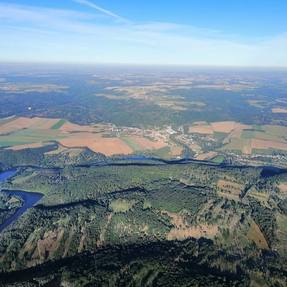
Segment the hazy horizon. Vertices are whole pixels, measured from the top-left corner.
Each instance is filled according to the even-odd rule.
[[[0,65],[17,66],[29,66],[33,65],[38,66],[80,66],[85,67],[83,66],[90,67],[114,67],[112,66],[121,67],[133,67],[156,68],[172,68],[195,69],[224,69],[228,70],[232,69],[239,70],[262,70],[262,71],[267,69],[272,70],[277,70],[281,71],[283,70],[287,70],[287,66],[259,66],[237,65],[204,65],[182,64],[174,64],[170,63],[160,64],[155,63],[155,64],[150,63],[144,64],[146,63],[120,63],[114,62],[110,63],[106,62],[94,62],[90,63],[86,62],[59,62],[53,61],[49,62],[39,61],[0,61]]]

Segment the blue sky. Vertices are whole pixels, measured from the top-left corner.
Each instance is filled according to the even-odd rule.
[[[104,0],[45,0],[41,1],[31,0],[13,0],[11,1],[0,1],[0,61],[93,63],[161,64],[235,66],[287,66],[287,0],[282,0],[181,0],[110,1]]]

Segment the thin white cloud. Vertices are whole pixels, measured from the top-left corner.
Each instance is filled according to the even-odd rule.
[[[127,19],[118,15],[111,11],[101,7],[94,3],[90,1],[86,0],[73,0],[73,2],[84,5],[88,7],[92,8],[100,12],[117,20],[118,21],[125,23],[129,23],[131,22]]]
[[[55,9],[24,5],[18,5],[7,3],[0,3],[0,61],[15,60],[25,61],[37,60],[73,62],[89,62],[158,64],[216,65],[253,66],[287,66],[287,34],[275,35],[269,38],[252,40],[244,39],[211,30],[173,23],[148,22],[140,23],[128,23],[118,20],[107,23],[105,14],[101,14],[64,9]]]

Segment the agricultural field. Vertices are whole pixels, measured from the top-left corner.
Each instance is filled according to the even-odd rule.
[[[135,130],[126,128],[122,129],[117,128],[109,124],[83,125],[74,124],[63,119],[33,118],[15,117],[0,121],[0,146],[7,149],[18,150],[32,148],[37,148],[43,146],[48,145],[52,142],[56,142],[65,147],[70,149],[81,148],[88,148],[94,152],[101,153],[107,156],[120,155],[127,155],[137,153],[162,154],[166,148],[167,151],[164,156],[166,158],[179,156],[183,150],[174,143],[170,143],[165,137],[161,135],[157,138],[157,133],[150,131],[147,136],[143,136],[143,131],[139,129]]]
[[[189,134],[196,134],[208,139],[219,142],[220,148],[216,148],[215,151],[234,152],[245,155],[250,155],[263,153],[264,154],[272,154],[273,151],[283,152],[287,153],[287,127],[275,125],[246,125],[236,122],[229,121],[225,122],[213,122],[209,123],[205,122],[197,122],[191,125],[188,130]],[[199,159],[204,159],[204,154],[198,156]]]
[[[219,163],[234,162],[247,164],[274,164],[285,165],[287,148],[285,138],[287,122],[286,113],[287,106],[285,74],[281,71],[271,75],[258,71],[246,71],[232,70],[215,72],[207,69],[179,71],[171,69],[157,71],[139,68],[129,69],[122,67],[107,69],[100,67],[93,69],[81,69],[73,75],[62,69],[56,76],[52,71],[43,69],[39,74],[24,67],[22,72],[17,71],[17,67],[11,67],[6,71],[0,69],[0,75],[3,80],[0,84],[0,105],[8,107],[0,112],[0,147],[17,149],[41,147],[52,140],[68,148],[87,148],[108,156],[138,154],[142,154],[166,158],[191,158]],[[15,69],[14,74],[10,72]]]
[[[230,142],[225,145],[223,149],[238,150],[244,154],[250,154],[262,151],[268,152],[272,153],[273,150],[287,152],[287,141],[286,137],[287,131],[287,127],[268,125],[264,126],[253,126],[249,128],[242,130],[240,137],[235,136],[231,134]],[[233,146],[239,143],[240,147],[235,147]]]
[[[190,156],[198,160],[210,160],[216,163],[220,163],[224,162],[226,154],[231,153],[248,156],[259,154],[267,155],[276,152],[283,152],[287,153],[287,128],[283,126],[273,125],[258,125],[252,126],[232,121],[214,122],[196,122],[190,125],[186,133],[180,129],[173,129],[168,126],[162,129],[158,127],[151,129],[143,129],[128,127],[117,127],[113,124],[107,123],[88,125],[79,125],[63,119],[13,117],[0,120],[0,147],[15,150],[37,148],[48,145],[55,141],[67,149],[88,148],[95,152],[109,156],[120,155],[143,154],[167,159],[170,158],[179,158],[183,157],[187,147],[190,151],[194,151],[194,154]]]

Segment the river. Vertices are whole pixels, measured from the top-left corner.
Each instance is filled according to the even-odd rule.
[[[1,224],[0,225],[0,232],[1,232],[6,228],[13,223],[20,217],[30,208],[34,206],[43,196],[43,195],[39,193],[29,192],[17,190],[18,191],[8,190],[1,190],[1,192],[4,192],[9,195],[15,195],[22,198],[22,199],[24,203],[21,207],[16,210],[16,212],[7,219]],[[3,182],[12,177],[17,173],[17,169],[12,169],[14,170],[11,170],[0,173],[0,182]]]

